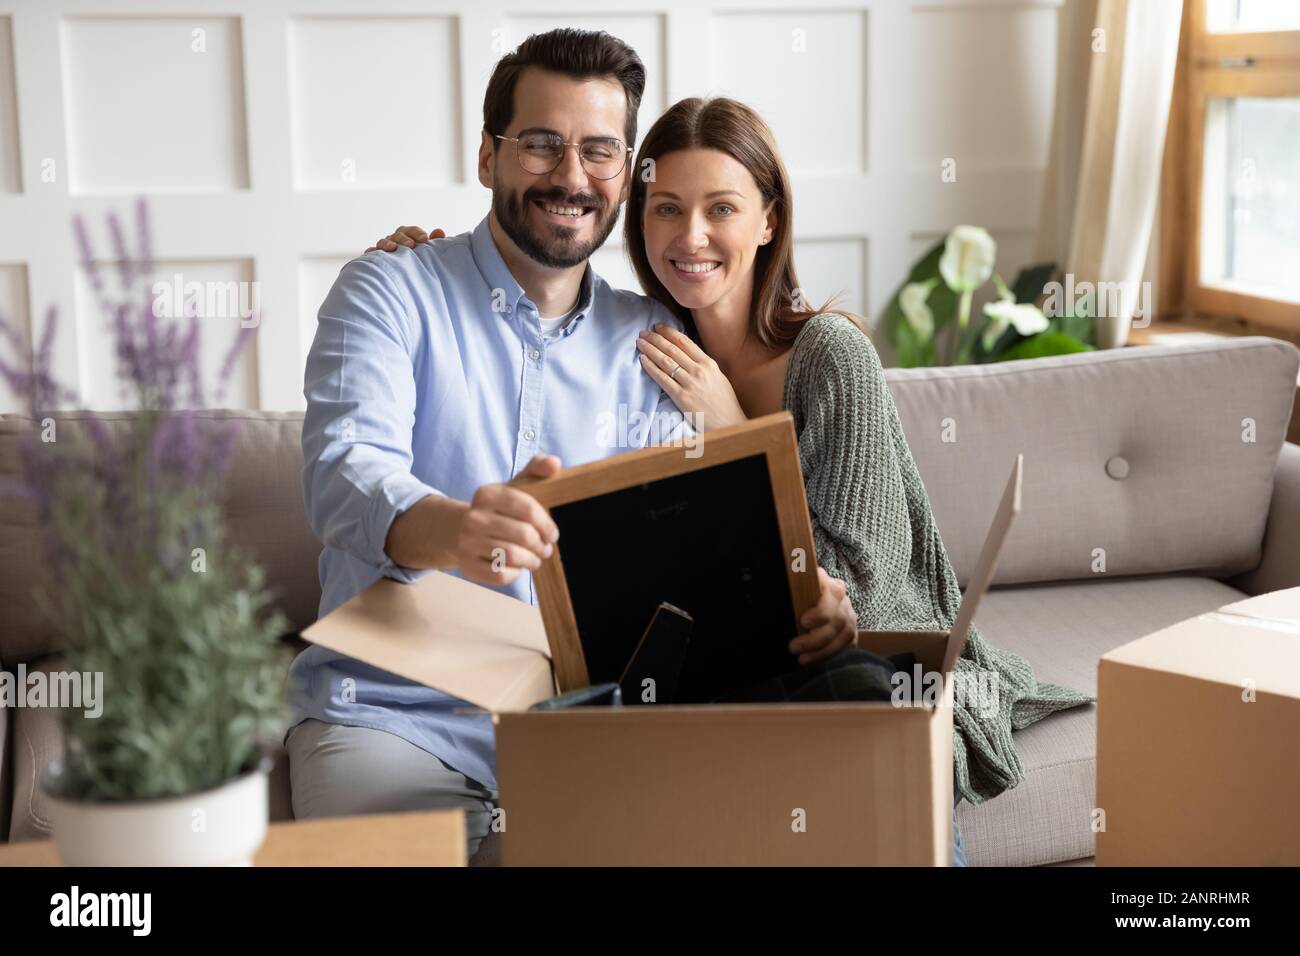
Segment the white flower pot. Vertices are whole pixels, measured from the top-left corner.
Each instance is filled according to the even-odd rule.
[[[180,797],[130,802],[98,802],[63,799],[49,776],[43,785],[51,802],[54,839],[62,862],[69,866],[213,866],[250,865],[265,837],[268,821],[268,795],[269,761],[261,766],[214,789]]]

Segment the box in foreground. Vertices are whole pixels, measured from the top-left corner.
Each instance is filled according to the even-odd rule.
[[[556,693],[557,682],[540,611],[504,595],[445,574],[429,573],[410,585],[383,579],[303,632],[311,641],[482,707],[495,715],[503,863],[510,865],[947,865],[950,861],[952,815],[953,671],[1020,500],[1023,461],[1017,459],[952,631],[860,631],[857,645],[882,656],[912,651],[927,680],[942,674],[942,694],[898,707],[888,701],[801,704],[657,705],[529,711],[529,706]]]
[[[1096,858],[1097,865],[1300,865],[1300,587],[1230,604],[1146,636],[1104,655],[1098,666],[1097,805],[1100,811]]]

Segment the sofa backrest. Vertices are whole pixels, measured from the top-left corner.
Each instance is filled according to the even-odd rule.
[[[1295,398],[1300,354],[1289,342],[1252,336],[1184,346],[1128,348],[990,365],[886,370],[886,376],[958,580],[965,585],[1017,452],[1024,452],[1023,510],[1010,534],[994,583],[1001,584],[1192,571],[1223,578],[1258,565],[1276,466]]]
[[[239,438],[223,489],[229,539],[263,566],[277,606],[297,629],[315,621],[320,597],[317,563],[321,549],[306,520],[301,483],[302,463],[301,440],[303,413],[215,410],[198,413],[201,430],[211,430],[235,418],[239,423]],[[32,506],[10,496],[0,497],[0,637],[0,661],[6,668],[44,655],[53,649],[53,635],[31,598],[45,574],[44,546]],[[20,477],[19,436],[37,426],[27,416],[0,416],[0,488]],[[82,429],[89,412],[56,412],[58,434]],[[133,416],[129,412],[96,413],[112,429],[124,429]]]
[[[964,587],[1017,451],[1026,454],[1022,510],[999,563],[996,584],[1191,571],[1224,578],[1257,566],[1273,483],[1273,473],[1294,400],[1300,353],[1290,344],[1269,338],[1242,338],[1204,345],[1121,349],[1031,361],[926,369],[887,369],[886,376],[954,568]],[[240,438],[225,489],[230,537],[263,565],[282,611],[300,629],[315,620],[320,597],[317,568],[320,546],[307,523],[302,496],[301,413],[214,410],[200,413],[206,423],[240,420]],[[0,509],[0,660],[7,667],[50,653],[53,638],[30,598],[43,574],[43,546],[31,509],[12,498],[2,498]],[[0,486],[18,477],[18,435],[34,426],[28,417],[0,415]],[[59,428],[77,428],[88,412],[59,413]],[[131,413],[99,413],[111,427],[123,428]]]

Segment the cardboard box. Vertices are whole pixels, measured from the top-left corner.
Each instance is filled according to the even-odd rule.
[[[1229,604],[1139,639],[1103,656],[1098,666],[1097,803],[1105,829],[1097,831],[1097,865],[1300,865],[1300,587]]]
[[[932,702],[896,707],[889,702],[599,707],[532,712],[527,709],[558,689],[539,610],[449,575],[431,572],[410,586],[383,579],[304,631],[304,638],[490,710],[496,720],[498,777],[504,817],[501,858],[506,865],[827,865],[948,865],[951,844],[953,699],[951,673],[1020,502],[1022,459],[1017,459],[952,631],[859,632],[858,645],[881,655],[913,651],[928,674],[943,674],[942,693]]]
[[[453,809],[276,822],[269,824],[265,840],[254,856],[255,867],[354,866],[415,866],[466,867],[467,842],[464,810]],[[53,867],[62,865],[53,839],[24,841],[0,845],[0,868],[27,866]]]

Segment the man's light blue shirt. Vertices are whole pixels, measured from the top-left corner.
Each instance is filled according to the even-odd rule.
[[[647,297],[611,287],[587,266],[575,316],[556,337],[543,337],[537,310],[505,265],[485,219],[470,233],[391,253],[372,252],[346,264],[322,305],[305,372],[304,493],[311,526],[324,547],[319,560],[322,617],[383,576],[410,583],[425,572],[394,565],[384,550],[392,519],[428,494],[469,500],[480,485],[510,480],[537,454],[556,454],[566,466],[693,434],[670,400],[639,366],[636,334],[662,322],[682,327],[666,308]],[[446,765],[496,790],[494,731],[488,714],[453,714],[467,703],[314,645],[294,660],[288,688],[293,725],[307,718],[390,731],[440,758]],[[527,570],[502,592],[536,604],[532,579]]]

